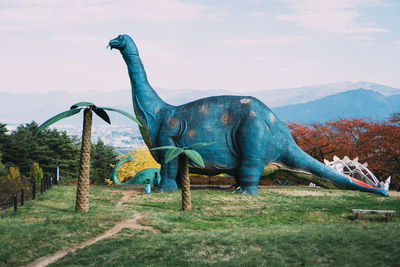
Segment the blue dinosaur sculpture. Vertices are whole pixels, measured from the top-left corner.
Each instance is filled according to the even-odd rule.
[[[201,167],[192,162],[189,163],[190,172],[211,175],[221,173],[226,173],[235,177],[236,182],[239,187],[238,193],[245,193],[256,194],[258,182],[261,174],[273,168],[268,168],[273,164],[278,167],[311,174],[316,177],[314,183],[325,185],[330,183],[341,188],[365,191],[387,196],[387,192],[382,188],[368,187],[354,181],[319,162],[301,150],[293,140],[288,129],[264,103],[252,96],[218,96],[201,99],[179,106],[173,106],[166,103],[158,96],[149,83],[135,43],[128,35],[120,35],[109,42],[109,46],[120,51],[126,63],[131,83],[133,105],[136,116],[142,124],[140,131],[145,142],[149,148],[172,145],[179,147],[185,147],[195,143],[216,141],[215,144],[197,149],[204,159],[205,167]],[[177,190],[178,159],[165,163],[165,150],[150,151],[156,161],[161,164],[161,181],[158,192]]]
[[[156,168],[150,168],[144,169],[136,173],[132,178],[125,182],[120,182],[117,176],[118,167],[124,162],[127,161],[132,161],[135,159],[131,157],[127,157],[122,159],[117,162],[113,169],[112,177],[114,184],[118,185],[135,184],[146,184],[146,180],[150,178],[150,184],[158,185],[160,182],[160,169]]]

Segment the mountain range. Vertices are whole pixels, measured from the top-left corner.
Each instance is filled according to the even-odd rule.
[[[376,91],[363,89],[356,89],[328,96],[312,101],[305,103],[284,106],[273,108],[272,109],[277,116],[283,121],[299,122],[306,123],[326,121],[330,119],[347,118],[362,118],[380,120],[388,117],[396,112],[400,112],[400,94],[386,96]]]
[[[244,95],[255,96],[266,104],[284,121],[304,122],[319,121],[324,121],[328,119],[343,117],[369,117],[375,119],[381,119],[388,116],[394,112],[400,112],[400,89],[369,82],[341,82],[321,85],[282,89],[237,93],[227,90],[218,89],[205,91],[192,89],[169,90],[160,88],[156,89],[157,93],[168,103],[178,105],[201,98],[214,95]],[[89,101],[101,106],[116,107],[133,113],[130,88],[122,91],[106,92],[89,91],[78,93],[71,93],[63,91],[44,93],[29,93],[21,94],[5,92],[0,92],[0,122],[8,124],[20,124],[34,120],[39,123],[43,122],[50,117],[67,109],[73,104],[80,101]],[[126,124],[133,125],[130,121],[120,116],[110,113],[111,121],[115,124]],[[74,118],[69,118],[64,121],[64,124],[80,125],[80,121]],[[97,120],[95,125],[102,122]]]

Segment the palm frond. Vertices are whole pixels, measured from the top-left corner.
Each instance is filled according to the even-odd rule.
[[[47,121],[40,125],[36,132],[35,131],[34,137],[35,137],[44,129],[60,120],[74,115],[80,112],[82,108],[78,108],[80,109],[73,109],[65,111],[47,120]]]
[[[110,124],[111,124],[110,119],[108,115],[104,110],[105,109],[99,108],[94,108],[93,111],[101,118],[106,122]]]
[[[175,148],[177,147],[173,148],[167,151],[166,155],[165,156],[165,163],[167,163],[175,158],[185,150],[182,148]]]
[[[202,143],[197,143],[189,146],[188,148],[192,149],[197,147],[206,146],[208,146],[216,143],[218,142],[206,142]]]
[[[163,147],[158,147],[150,149],[149,148],[150,151],[154,150],[158,150],[169,149],[178,148],[174,146],[161,146]]]
[[[100,109],[108,110],[120,113],[120,114],[124,115],[129,118],[133,120],[135,122],[140,126],[142,126],[142,124],[132,115],[127,112],[124,111],[119,109],[106,107],[96,107]]]
[[[70,109],[75,109],[79,107],[96,107],[96,105],[90,102],[79,102],[75,104],[70,107]]]
[[[204,162],[201,156],[197,151],[188,149],[183,151],[187,157],[195,163],[199,165],[204,168],[205,167]]]

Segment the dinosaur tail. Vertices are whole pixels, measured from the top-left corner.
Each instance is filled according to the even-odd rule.
[[[135,177],[133,177],[129,180],[125,182],[120,182],[117,176],[117,172],[119,165],[126,161],[131,161],[135,160],[131,157],[126,157],[117,162],[115,166],[114,167],[112,175],[112,179],[114,183],[114,184],[119,185],[123,185],[130,184],[134,183]]]
[[[283,163],[291,169],[295,171],[306,172],[316,176],[323,181],[320,183],[330,183],[340,188],[354,190],[358,190],[386,196],[389,195],[385,189],[371,186],[363,182],[348,176],[342,174],[329,167],[310,156],[303,151],[296,145],[294,143],[291,145],[289,145],[288,154],[284,157]]]

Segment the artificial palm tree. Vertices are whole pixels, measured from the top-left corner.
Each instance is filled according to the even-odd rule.
[[[89,209],[89,192],[90,186],[89,182],[90,166],[91,137],[92,117],[92,111],[109,124],[111,124],[110,119],[105,110],[114,111],[126,116],[141,125],[139,121],[132,115],[124,111],[118,109],[106,107],[98,107],[92,103],[88,102],[80,102],[71,106],[69,110],[63,112],[51,118],[39,126],[39,127],[35,133],[35,137],[45,128],[63,119],[75,115],[84,109],[82,138],[79,173],[78,180],[76,202],[75,210],[78,212],[87,212]]]
[[[181,155],[178,159],[179,161],[179,168],[181,180],[182,186],[181,184],[182,198],[182,210],[186,211],[191,210],[191,198],[190,189],[189,166],[188,168],[189,159],[200,166],[204,168],[204,162],[202,156],[196,151],[193,148],[210,145],[217,142],[210,142],[208,143],[197,143],[187,147],[181,148],[174,146],[164,146],[151,149],[149,150],[155,150],[168,149],[165,155],[165,164],[172,160]]]

